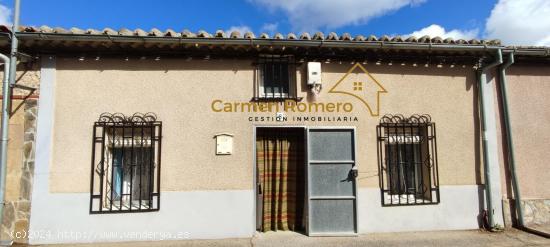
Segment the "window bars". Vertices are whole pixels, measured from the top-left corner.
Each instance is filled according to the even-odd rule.
[[[407,118],[401,115],[385,115],[381,119],[377,128],[379,171],[379,183],[381,191],[381,198],[382,206],[416,205],[437,204],[440,202],[439,182],[437,161],[436,134],[435,123],[431,122],[430,115],[413,115]]]
[[[293,56],[287,55],[263,55],[258,58],[256,65],[256,78],[254,100],[273,100],[296,99],[297,94],[296,91],[296,64]]]
[[[162,124],[153,113],[142,114],[138,113],[128,117],[120,113],[103,113],[94,125],[93,132],[92,151],[90,212],[91,214],[106,213],[158,211],[160,206],[160,171]]]

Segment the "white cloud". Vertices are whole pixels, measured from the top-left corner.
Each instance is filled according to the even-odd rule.
[[[5,6],[0,4],[0,25],[12,26],[11,25],[11,17],[12,13],[11,9]]]
[[[278,23],[266,23],[261,27],[260,31],[263,32],[270,34],[272,34],[276,32],[278,28]]]
[[[237,31],[242,35],[243,35],[247,32],[252,32],[250,27],[243,25],[241,26],[232,26],[227,30],[224,32],[229,36],[233,31]]]
[[[322,28],[332,29],[352,24],[352,25],[363,24],[376,17],[380,16],[407,6],[414,6],[424,2],[427,0],[337,0],[280,0],[276,1],[270,0],[249,0],[271,11],[281,10],[286,14],[294,31],[316,31]]]
[[[422,36],[427,35],[431,37],[435,37],[438,36],[442,38],[465,39],[471,39],[477,37],[479,30],[477,29],[465,30],[461,30],[455,29],[447,31],[442,27],[436,24],[433,24],[429,26],[404,36],[414,36],[418,38]]]
[[[494,38],[501,39],[504,44],[509,45],[550,45],[550,0],[500,0],[493,9],[486,23],[486,32],[485,34],[487,38]]]
[[[535,45],[540,46],[550,46],[550,33],[549,35],[542,39],[536,42]]]

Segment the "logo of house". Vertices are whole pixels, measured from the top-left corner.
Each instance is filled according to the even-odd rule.
[[[361,64],[357,63],[327,92],[330,93],[339,93],[349,95],[361,101],[367,108],[372,116],[379,116],[380,100],[380,93],[388,93],[385,89]]]

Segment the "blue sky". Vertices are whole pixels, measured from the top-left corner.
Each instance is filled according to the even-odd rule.
[[[212,33],[219,29],[225,30],[236,29],[241,31],[266,32],[271,35],[275,32],[288,33],[288,32],[317,31],[371,35],[407,35],[416,31],[416,35],[441,35],[456,38],[495,38],[495,33],[506,37],[496,37],[507,41],[547,45],[545,40],[550,36],[540,35],[529,40],[515,41],[513,37],[517,35],[517,31],[499,30],[511,25],[506,23],[507,16],[496,16],[492,11],[501,7],[501,15],[509,15],[510,9],[516,9],[518,4],[527,11],[543,13],[526,13],[522,11],[518,15],[534,16],[539,15],[544,19],[537,22],[550,23],[550,19],[546,18],[550,13],[550,1],[546,0],[386,0],[342,0],[338,1],[326,0],[217,0],[186,1],[180,0],[164,0],[160,1],[130,0],[21,0],[21,24],[26,25],[58,27],[68,28],[72,27],[101,29],[108,27],[115,29],[124,28],[149,30],[154,27],[163,30],[170,28],[176,31],[187,29],[194,31],[203,29]],[[531,32],[550,34],[550,25],[543,25],[538,29]],[[0,0],[0,4],[12,10],[13,0]],[[495,25],[490,25],[489,18],[498,20]],[[517,23],[523,20],[515,19]],[[0,9],[0,23],[2,18]],[[6,17],[6,22],[11,21]]]

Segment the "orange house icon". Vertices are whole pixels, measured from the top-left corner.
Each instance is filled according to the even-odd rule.
[[[388,92],[360,63],[356,63],[329,91],[328,93],[337,93],[349,95],[361,101],[367,108],[372,116],[379,116],[380,110],[380,94]]]

